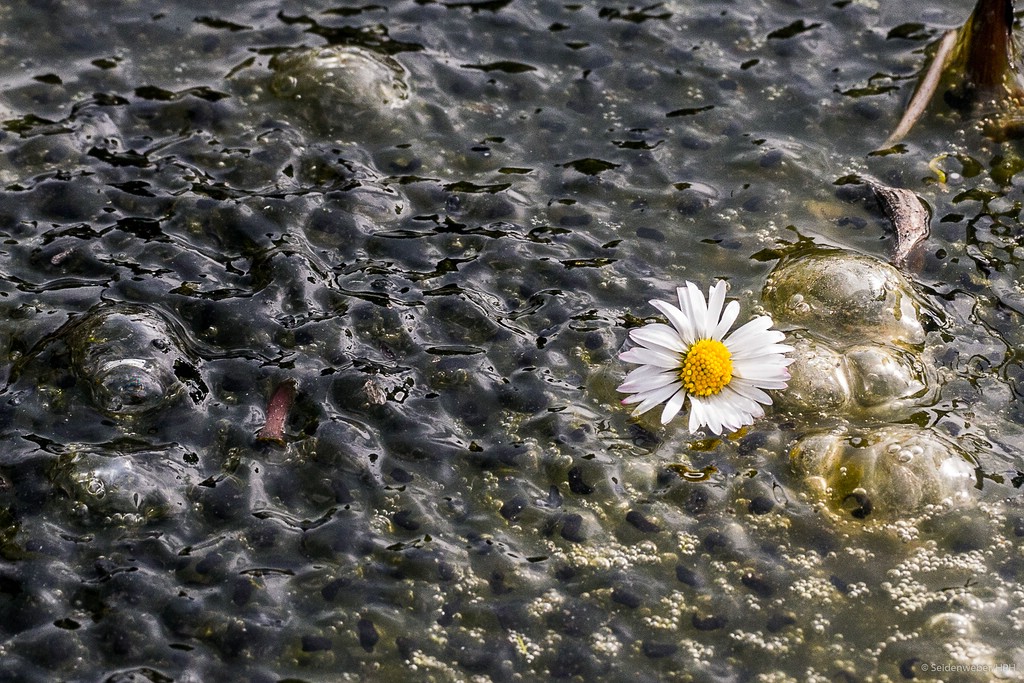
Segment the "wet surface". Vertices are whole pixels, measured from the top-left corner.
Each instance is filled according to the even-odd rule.
[[[940,106],[889,154],[871,155],[895,125],[928,44],[965,19],[959,3],[790,3],[669,2],[644,6],[498,2],[155,4],[90,3],[0,8],[0,187],[0,431],[0,679],[13,681],[669,680],[991,680],[1024,672],[1022,568],[1022,304],[1019,147],[989,140],[976,124]],[[804,376],[753,427],[724,439],[688,435],[682,418],[664,428],[651,416],[631,420],[614,389],[628,369],[616,357],[630,328],[651,320],[648,299],[667,299],[684,279],[708,285],[724,277],[746,316],[770,311],[797,347]],[[932,208],[931,233],[903,268],[889,266],[893,230],[861,178],[912,190]]]

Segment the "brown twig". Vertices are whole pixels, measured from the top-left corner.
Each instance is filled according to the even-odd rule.
[[[265,422],[256,437],[257,441],[272,442],[283,445],[284,441],[283,433],[285,424],[296,393],[296,382],[292,379],[286,379],[277,385],[268,403]]]
[[[895,130],[882,145],[882,149],[890,147],[902,139],[922,116],[935,93],[949,58],[957,39],[957,30],[950,30],[943,37],[928,69],[922,77]]]

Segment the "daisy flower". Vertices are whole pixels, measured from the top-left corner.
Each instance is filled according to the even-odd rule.
[[[660,422],[664,425],[677,415],[689,397],[689,430],[692,434],[705,425],[715,434],[734,431],[765,415],[761,404],[770,405],[772,400],[765,390],[785,389],[790,375],[787,367],[793,360],[784,355],[794,349],[782,343],[785,334],[771,329],[772,321],[769,316],[757,316],[729,334],[741,308],[735,300],[725,306],[726,282],[720,281],[710,289],[707,301],[696,285],[690,282],[677,289],[679,307],[656,299],[649,302],[669,319],[672,324],[654,323],[632,330],[629,336],[638,345],[620,354],[620,360],[640,365],[628,374],[617,390],[631,395],[623,400],[624,404],[638,403],[632,414],[640,415],[665,402]]]

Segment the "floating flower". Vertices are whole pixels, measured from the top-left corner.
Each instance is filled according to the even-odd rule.
[[[765,414],[761,404],[770,405],[772,400],[765,390],[785,389],[790,376],[787,366],[793,361],[784,355],[794,349],[782,343],[785,334],[771,329],[772,321],[769,316],[757,316],[726,336],[739,314],[739,303],[733,300],[725,307],[726,283],[720,280],[709,292],[707,302],[696,285],[690,282],[677,289],[679,307],[656,299],[649,302],[667,317],[672,324],[653,323],[631,331],[629,337],[639,345],[621,353],[620,360],[641,365],[629,373],[617,391],[632,394],[623,400],[624,404],[638,403],[632,414],[639,415],[665,402],[660,422],[665,424],[678,414],[688,396],[690,405],[689,429],[692,434],[705,425],[715,434],[739,429]]]

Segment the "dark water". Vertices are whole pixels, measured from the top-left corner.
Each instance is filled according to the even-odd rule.
[[[869,156],[894,127],[927,45],[967,16],[961,2],[667,2],[654,4],[412,1],[378,3],[11,3],[0,9],[0,234],[0,369],[0,681],[694,680],[769,681],[1016,679],[1024,669],[1022,564],[1022,343],[1020,147],[986,140],[975,125],[938,106],[894,154]],[[860,177],[915,190],[933,208],[932,234],[908,275],[928,336],[911,350],[933,377],[934,392],[899,407],[842,414],[777,408],[746,432],[724,439],[694,439],[681,425],[630,419],[613,389],[627,369],[615,358],[627,333],[682,281],[727,279],[746,316],[758,310],[767,276],[784,255],[816,245],[887,260],[893,235]],[[975,478],[965,500],[871,509],[825,502],[788,460],[805,436],[828,432],[854,450],[911,432],[959,450]],[[295,384],[281,439],[257,439],[276,389]]]

